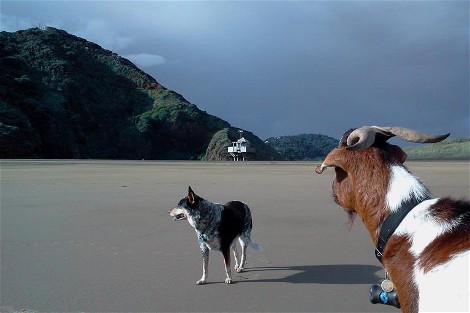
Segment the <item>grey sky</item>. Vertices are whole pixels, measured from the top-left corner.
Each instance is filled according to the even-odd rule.
[[[470,136],[469,97],[469,1],[204,1],[5,1],[1,0],[1,30],[12,31],[38,26],[54,26],[87,39],[130,59],[164,86],[179,93],[203,110],[226,120],[234,126],[250,130],[263,139],[267,137],[305,133],[321,133],[337,138],[347,129],[365,125],[402,126],[432,133],[451,132],[453,138]]]

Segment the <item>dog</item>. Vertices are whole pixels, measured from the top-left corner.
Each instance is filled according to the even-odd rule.
[[[187,220],[195,230],[200,247],[203,263],[203,271],[201,279],[196,282],[197,285],[201,285],[206,284],[208,275],[209,250],[217,250],[223,253],[226,276],[225,283],[232,284],[230,249],[232,249],[235,259],[235,270],[239,273],[244,270],[246,259],[246,251],[248,246],[256,251],[260,251],[261,247],[251,239],[252,223],[251,211],[245,203],[238,201],[231,201],[223,205],[218,203],[214,203],[204,199],[194,193],[189,185],[187,197],[180,200],[176,207],[169,211],[170,216],[175,220]],[[236,246],[236,239],[238,239],[241,249],[241,258],[239,257],[238,250]]]

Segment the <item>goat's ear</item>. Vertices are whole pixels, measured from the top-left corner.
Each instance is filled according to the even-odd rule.
[[[387,144],[384,149],[388,152],[392,160],[393,161],[397,163],[402,164],[406,161],[407,157],[407,155],[399,146],[395,145]]]
[[[315,170],[317,174],[321,174],[324,170],[325,168],[332,167],[340,167],[344,169],[343,165],[344,155],[343,156],[345,149],[343,148],[336,148],[331,151],[325,158],[321,165],[317,166]]]
[[[187,198],[190,204],[194,204],[195,200],[197,196],[196,195],[193,191],[189,185],[188,190],[188,194]]]

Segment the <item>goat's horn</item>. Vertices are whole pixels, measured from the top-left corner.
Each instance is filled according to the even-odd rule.
[[[431,135],[423,133],[413,130],[405,128],[399,127],[384,127],[382,129],[391,133],[404,140],[409,142],[420,143],[434,143],[439,142],[447,138],[451,134],[449,133],[441,135]]]
[[[354,150],[358,150],[365,149],[371,146],[375,141],[376,131],[372,127],[367,126],[358,128],[351,132],[347,138],[347,149]]]
[[[419,143],[433,143],[441,141],[447,138],[451,134],[449,133],[442,135],[430,135],[418,132],[410,129],[399,127],[388,127],[368,126],[364,126],[351,132],[347,139],[347,149],[354,150],[359,150],[368,148],[376,141],[376,137],[381,137],[381,140],[385,141],[392,137],[397,136],[405,141]]]

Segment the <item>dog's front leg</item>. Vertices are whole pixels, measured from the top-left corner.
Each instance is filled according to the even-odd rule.
[[[226,284],[230,284],[232,283],[231,270],[230,265],[231,261],[230,254],[230,248],[229,246],[226,250],[222,251],[224,258],[225,269],[227,278],[226,278],[225,282]]]
[[[206,283],[207,281],[208,269],[209,255],[209,251],[208,247],[204,244],[201,244],[200,247],[202,256],[203,266],[203,271],[201,279],[196,282],[197,285],[201,285]]]

